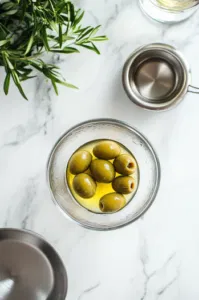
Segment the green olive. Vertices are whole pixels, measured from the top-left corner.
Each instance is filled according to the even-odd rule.
[[[109,160],[113,159],[119,155],[121,151],[120,147],[116,142],[112,141],[102,141],[98,143],[97,144],[93,149],[93,153],[97,158],[102,159]]]
[[[101,198],[99,203],[99,207],[102,212],[115,212],[119,210],[125,206],[126,202],[126,201],[123,195],[116,193],[111,193],[106,195],[105,195]]]
[[[83,198],[89,198],[93,197],[96,191],[96,184],[92,177],[91,176],[87,174],[82,173],[77,175],[76,175],[73,180],[73,187],[76,193]]]
[[[127,154],[121,154],[123,155],[119,155],[114,161],[114,165],[116,172],[117,172],[123,175],[130,175],[134,173],[136,169],[136,163],[134,159],[131,155]]]
[[[69,169],[71,173],[75,175],[81,173],[82,173],[88,169],[92,160],[92,156],[88,151],[82,150],[80,150],[73,154],[69,162]]]
[[[120,176],[116,178],[115,178],[112,183],[112,186],[115,191],[122,194],[129,194],[133,192],[135,188],[135,179],[130,176]]]
[[[112,182],[115,176],[115,171],[113,165],[109,161],[97,159],[92,161],[90,167],[91,173],[94,179],[98,182],[104,183],[108,183]]]

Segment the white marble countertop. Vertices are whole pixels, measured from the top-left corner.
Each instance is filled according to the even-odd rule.
[[[184,54],[191,65],[194,84],[199,86],[199,11],[189,20],[181,24],[170,26],[152,22],[142,15],[138,7],[137,0],[82,0],[78,3],[87,10],[85,22],[89,24],[103,24],[102,31],[109,36],[109,42],[100,44],[101,57],[87,51],[61,58],[59,63],[65,76],[80,87],[77,92],[60,86],[60,94],[57,98],[50,86],[41,78],[26,82],[24,86],[30,101],[23,100],[13,85],[9,96],[4,96],[1,89],[0,107],[0,226],[31,229],[41,234],[56,248],[63,259],[69,276],[69,288],[67,300],[107,300],[111,299],[118,300],[199,300],[199,294],[199,237],[198,233],[199,225],[199,173],[199,96],[189,94],[181,104],[173,110],[160,113],[155,113],[142,110],[129,101],[122,88],[121,77],[122,66],[128,55],[138,46],[152,42],[165,42],[178,47]],[[71,126],[81,121],[99,117],[109,117],[122,120],[137,128],[148,137],[158,153],[162,168],[162,179],[159,193],[153,205],[141,220],[123,229],[112,232],[94,232],[82,228],[67,219],[57,210],[52,201],[46,184],[45,171],[47,158],[52,146],[61,134]],[[2,86],[4,72],[1,71],[0,82]]]

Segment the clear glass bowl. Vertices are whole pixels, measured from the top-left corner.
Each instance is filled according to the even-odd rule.
[[[139,3],[142,10],[146,15],[157,21],[165,23],[175,23],[180,22],[188,18],[197,10],[199,6],[199,2],[193,0],[187,1],[183,7],[183,3],[178,6],[176,4],[177,1],[175,1],[175,6],[171,7],[171,6],[166,7],[166,0],[139,0]]]
[[[124,123],[113,119],[97,119],[81,123],[72,128],[68,131],[57,141],[50,154],[47,166],[47,181],[52,194],[53,199],[56,205],[71,219],[75,221],[79,224],[87,228],[97,230],[108,230],[120,228],[133,222],[145,213],[153,202],[156,196],[160,182],[160,165],[156,154],[152,147],[145,137],[135,129]],[[132,200],[120,211],[112,214],[97,214],[89,211],[77,203],[70,192],[65,179],[66,166],[71,155],[82,145],[88,142],[97,139],[111,139],[119,142],[129,149],[134,155],[138,162],[140,173],[140,180],[137,192]]]

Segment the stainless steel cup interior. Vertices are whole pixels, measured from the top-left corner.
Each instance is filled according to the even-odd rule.
[[[0,299],[5,300],[65,300],[67,292],[67,275],[63,263],[53,247],[44,240],[40,236],[28,231],[13,229],[0,229]]]
[[[150,44],[137,49],[129,58],[124,65],[123,74],[123,85],[126,92],[130,99],[136,104],[146,109],[153,110],[166,110],[178,104],[184,97],[188,91],[195,93],[199,93],[197,88],[190,85],[191,79],[191,72],[188,64],[182,54],[172,46],[164,44]],[[194,88],[193,92],[188,88]]]

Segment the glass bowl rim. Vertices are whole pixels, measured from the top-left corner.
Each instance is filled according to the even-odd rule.
[[[72,126],[61,135],[53,145],[52,149],[49,154],[47,161],[46,168],[46,175],[47,185],[51,195],[52,200],[55,205],[62,213],[66,217],[82,227],[88,229],[95,231],[110,231],[122,228],[126,226],[131,224],[142,217],[146,213],[153,203],[156,197],[159,190],[161,178],[161,167],[159,159],[157,154],[153,147],[146,137],[141,133],[134,127],[123,121],[112,118],[98,118],[94,119],[90,119],[76,124],[76,125]],[[129,221],[123,224],[114,226],[114,227],[107,226],[107,228],[101,228],[94,226],[87,225],[70,215],[60,204],[56,199],[51,188],[50,179],[50,171],[51,161],[55,152],[56,152],[57,147],[60,143],[64,137],[73,132],[77,129],[85,125],[91,124],[95,124],[97,123],[116,124],[135,133],[138,136],[144,141],[152,154],[154,159],[154,163],[156,167],[156,182],[154,186],[153,192],[148,203],[141,211],[137,216],[133,218]]]

